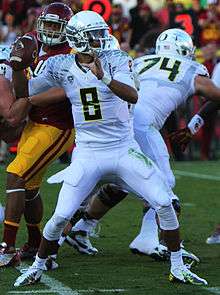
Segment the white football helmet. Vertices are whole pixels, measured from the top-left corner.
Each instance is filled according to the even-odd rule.
[[[99,53],[103,50],[107,50],[111,40],[109,32],[109,27],[101,16],[97,12],[86,10],[88,11],[81,11],[74,15],[69,21],[66,27],[66,36],[70,47],[75,49],[78,52],[85,53],[89,54],[93,52]]]
[[[167,54],[172,55],[179,55],[186,58],[193,59],[195,50],[192,39],[188,33],[181,29],[177,29],[173,28],[175,29],[170,29],[166,30],[160,34],[156,41],[156,54],[165,55]]]

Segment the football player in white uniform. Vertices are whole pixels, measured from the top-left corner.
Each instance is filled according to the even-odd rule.
[[[159,168],[164,174],[171,189],[175,187],[175,178],[171,169],[169,161],[169,154],[165,143],[159,131],[163,126],[166,120],[169,116],[179,105],[184,104],[189,97],[195,93],[195,84],[194,86],[195,77],[200,76],[208,77],[208,70],[202,65],[193,60],[195,49],[191,38],[185,31],[178,29],[170,29],[165,31],[157,38],[156,45],[156,54],[143,57],[136,59],[136,69],[140,82],[139,100],[134,109],[134,128],[135,138],[139,144],[143,152],[153,160],[154,160]],[[155,217],[155,210],[150,209],[143,218],[142,227],[139,234],[130,245],[130,248],[138,251],[142,253],[148,253],[153,247],[158,247],[157,229],[157,225]],[[172,198],[174,203],[177,198],[174,194]],[[150,240],[148,234],[148,230],[150,234]],[[195,260],[199,261],[195,256]]]
[[[164,236],[171,254],[171,280],[176,280],[184,283],[207,284],[207,282],[188,270],[182,261],[182,254],[180,246],[179,225],[172,203],[170,189],[163,175],[152,161],[143,154],[134,139],[128,109],[127,103],[137,103],[137,93],[135,89],[133,78],[132,60],[124,53],[119,50],[104,50],[109,38],[108,27],[101,16],[91,11],[82,11],[73,16],[66,27],[67,35],[70,46],[78,50],[76,55],[59,55],[48,59],[47,65],[44,72],[36,78],[30,80],[30,90],[35,89],[28,98],[21,98],[11,111],[16,111],[16,105],[23,105],[25,110],[32,104],[54,103],[59,100],[62,93],[65,100],[65,93],[71,103],[76,132],[76,148],[73,155],[73,164],[52,177],[54,181],[63,181],[55,211],[53,215],[44,228],[42,241],[34,263],[26,272],[17,278],[14,286],[30,285],[39,281],[42,274],[47,256],[57,250],[57,242],[60,237],[64,227],[79,207],[82,202],[93,189],[100,180],[115,183],[140,196],[145,200],[156,210]],[[54,94],[38,95],[38,88],[46,90],[50,87],[62,87],[54,89]]]

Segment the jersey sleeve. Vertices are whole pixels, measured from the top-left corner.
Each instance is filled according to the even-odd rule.
[[[112,69],[113,69],[112,73],[113,79],[114,79],[130,86],[135,88],[134,73],[133,61],[131,57],[126,53],[122,51],[117,50],[115,54],[113,56],[114,60]]]
[[[65,75],[68,73],[68,69],[67,65],[69,60],[65,58],[65,55],[58,55],[56,56],[50,57],[46,62],[46,66],[42,73],[40,74],[35,78],[29,80],[29,94],[30,96],[42,92],[47,91],[49,88],[54,87],[62,87],[65,79]]]
[[[220,63],[217,63],[214,68],[213,73],[211,78],[214,84],[218,87],[220,87]]]

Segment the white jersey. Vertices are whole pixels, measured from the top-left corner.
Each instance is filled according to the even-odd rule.
[[[185,58],[169,56],[153,55],[147,55],[135,60],[135,71],[138,76],[140,83],[139,98],[134,110],[134,127],[141,130],[147,125],[154,125],[158,130],[162,128],[163,125],[170,113],[176,109],[180,104],[185,103],[188,97],[194,94],[195,90],[194,85],[194,80],[197,75],[203,75],[208,76],[208,71],[204,66],[194,61]]]
[[[12,79],[12,69],[9,64],[9,58],[11,50],[11,48],[10,46],[6,46],[0,45],[0,75],[4,75],[7,79],[11,81]]]
[[[104,144],[117,142],[131,137],[131,126],[128,108],[128,104],[112,93],[112,91],[87,68],[82,66],[77,59],[77,55],[73,54],[68,54],[64,55],[59,55],[49,58],[45,69],[41,75],[29,81],[29,94],[32,95],[44,91],[53,86],[63,87],[72,105],[72,110],[74,122],[76,129],[76,143],[86,143],[92,146],[99,146]],[[112,78],[134,87],[133,71],[131,58],[125,53],[119,50],[103,51],[99,57],[101,61],[104,70],[111,75]]]

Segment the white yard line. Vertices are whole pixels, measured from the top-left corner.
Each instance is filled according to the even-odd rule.
[[[51,291],[51,289],[43,290],[43,289],[41,290],[36,290],[20,291],[9,291],[8,294],[49,294],[53,293],[57,294],[57,292],[55,291]]]
[[[193,203],[182,203],[180,204],[186,207],[194,207],[196,205]]]
[[[84,293],[97,293],[95,292],[102,293],[110,293],[108,292],[114,293],[114,292],[116,293],[128,291],[129,290],[121,289],[88,289],[86,290],[78,290],[79,294]]]
[[[220,287],[211,287],[209,288],[205,288],[203,289],[213,294],[220,294]]]
[[[47,289],[45,290],[41,289],[43,290],[39,290],[17,291],[9,291],[8,294],[49,294],[53,293],[57,294],[64,294],[62,295],[71,294],[64,290],[62,290],[62,293],[57,293],[59,292],[57,290]],[[118,293],[127,291],[129,290],[121,289],[86,289],[88,290],[84,289],[86,290],[77,290],[78,293],[76,294],[89,293],[111,293]],[[60,292],[60,289],[59,291]]]
[[[69,287],[65,285],[59,281],[53,278],[52,278],[45,274],[43,274],[41,279],[41,283],[42,283],[51,289],[47,290],[28,290],[28,294],[41,293],[38,291],[41,291],[43,293],[53,293],[61,295],[79,295],[79,293],[75,290],[73,290]],[[14,294],[25,294],[25,291],[19,290],[19,289],[14,291],[10,291],[7,293]],[[21,269],[28,268],[29,266],[25,264],[23,264],[20,266],[16,268],[20,271]],[[39,292],[36,292],[37,291]]]
[[[26,291],[17,289],[9,291],[8,294],[51,294],[51,293],[63,295],[79,295],[82,293],[97,293],[95,292],[104,293],[116,292],[114,293],[124,292],[128,290],[122,289],[93,289],[77,290],[73,290],[59,281],[55,279],[50,277],[44,273],[41,279],[41,283],[42,283],[48,287],[49,287],[49,289],[35,290],[30,290]],[[28,265],[24,264],[16,268],[20,271],[23,269],[28,268]]]
[[[204,179],[209,180],[220,181],[220,177],[218,176],[203,174],[191,172],[179,170],[175,170],[173,171],[175,175],[180,176],[193,177],[191,178]]]

